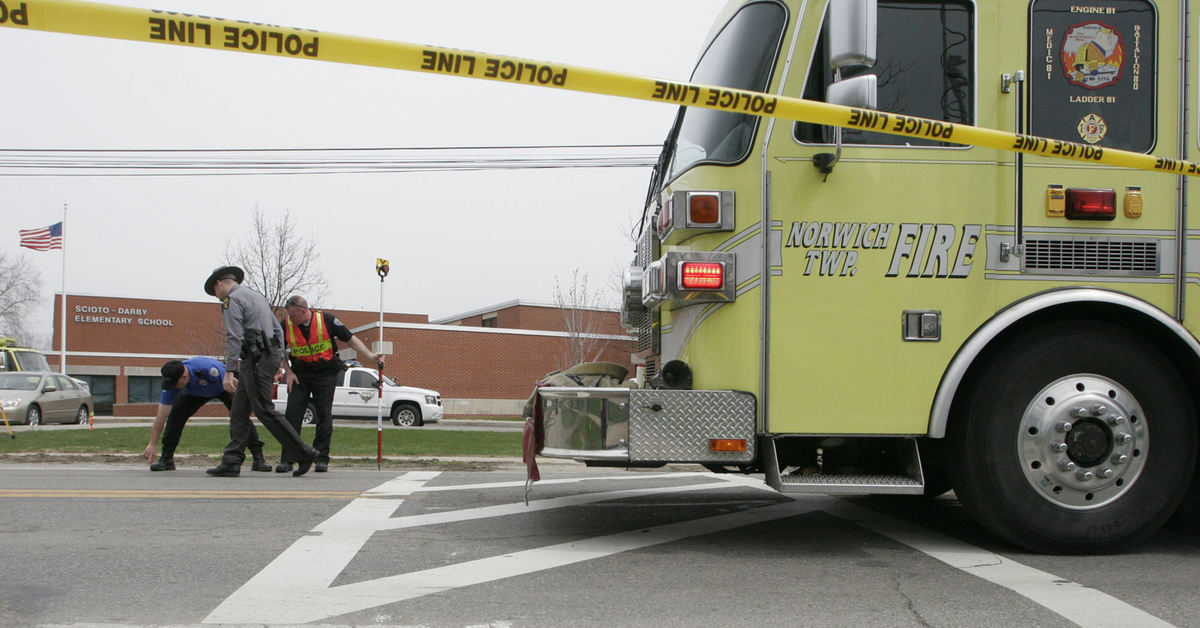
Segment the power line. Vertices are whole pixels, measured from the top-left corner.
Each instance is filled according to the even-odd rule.
[[[576,145],[530,145],[434,147],[427,146],[397,147],[254,148],[120,149],[0,149],[0,177],[65,177],[312,175],[345,174],[387,174],[421,172],[581,168],[643,168],[653,166],[659,146],[640,144],[580,144]]]
[[[98,149],[72,148],[0,148],[0,152],[49,153],[69,152],[88,153],[158,153],[191,152],[200,153],[215,152],[314,152],[359,151],[420,151],[491,150],[556,149],[607,149],[616,148],[657,149],[661,146],[657,144],[572,144],[568,145],[515,145],[439,146],[375,147],[294,147],[250,148],[246,147],[232,148],[105,148]]]

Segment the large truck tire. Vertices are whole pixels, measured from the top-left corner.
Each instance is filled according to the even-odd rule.
[[[954,489],[966,512],[989,531],[1019,546],[1041,553],[1113,553],[1126,551],[1153,534],[1176,509],[1190,483],[1196,458],[1197,426],[1193,402],[1178,371],[1152,343],[1116,325],[1090,320],[1063,320],[1026,330],[1013,336],[972,375],[950,428]]]

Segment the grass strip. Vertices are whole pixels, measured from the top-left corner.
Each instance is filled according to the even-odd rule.
[[[522,433],[517,432],[466,431],[406,429],[383,429],[383,455],[388,456],[521,456]],[[151,431],[149,427],[113,427],[93,430],[35,430],[16,432],[15,440],[0,431],[0,453],[141,453],[147,444]],[[184,430],[176,453],[219,455],[229,441],[228,427],[224,425],[189,425]],[[373,457],[377,454],[378,430],[335,426],[332,438],[331,455]],[[279,444],[264,427],[256,425],[259,439],[264,442],[264,451],[267,459],[277,459],[281,451]],[[315,429],[305,425],[301,436],[311,444]]]

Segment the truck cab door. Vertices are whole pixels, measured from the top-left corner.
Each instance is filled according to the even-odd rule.
[[[763,159],[769,203],[765,220],[773,232],[766,314],[767,408],[765,430],[777,433],[872,434],[926,432],[930,400],[942,370],[926,366],[949,361],[955,347],[932,337],[916,342],[906,340],[901,324],[908,312],[926,312],[959,322],[991,305],[963,289],[967,282],[983,281],[983,227],[1011,217],[1011,186],[1002,185],[1000,162],[1012,159],[1009,152],[958,144],[944,126],[926,126],[920,138],[847,128],[838,133],[832,126],[778,120],[771,126]],[[859,110],[892,128],[910,116],[954,123],[996,127],[998,122],[997,5],[1015,5],[1009,12],[1023,22],[1017,3],[952,0],[908,1],[878,0],[874,22],[878,32],[874,63],[834,68],[830,17],[823,3],[808,3],[794,39],[792,59],[782,93],[828,103],[840,84],[875,74],[876,110]],[[1022,58],[1021,46],[1007,45],[1014,63]]]

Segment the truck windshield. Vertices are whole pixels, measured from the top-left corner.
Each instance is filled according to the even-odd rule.
[[[692,76],[693,83],[756,91],[766,91],[787,18],[785,8],[775,2],[759,2],[746,5],[727,23],[702,56]],[[730,113],[707,109],[692,109],[682,108],[676,122],[675,141],[666,148],[670,153],[665,183],[698,163],[734,164],[742,161],[748,154],[759,118],[755,115]]]
[[[51,371],[46,359],[43,354],[32,351],[14,351],[14,355],[18,363],[20,371]]]

